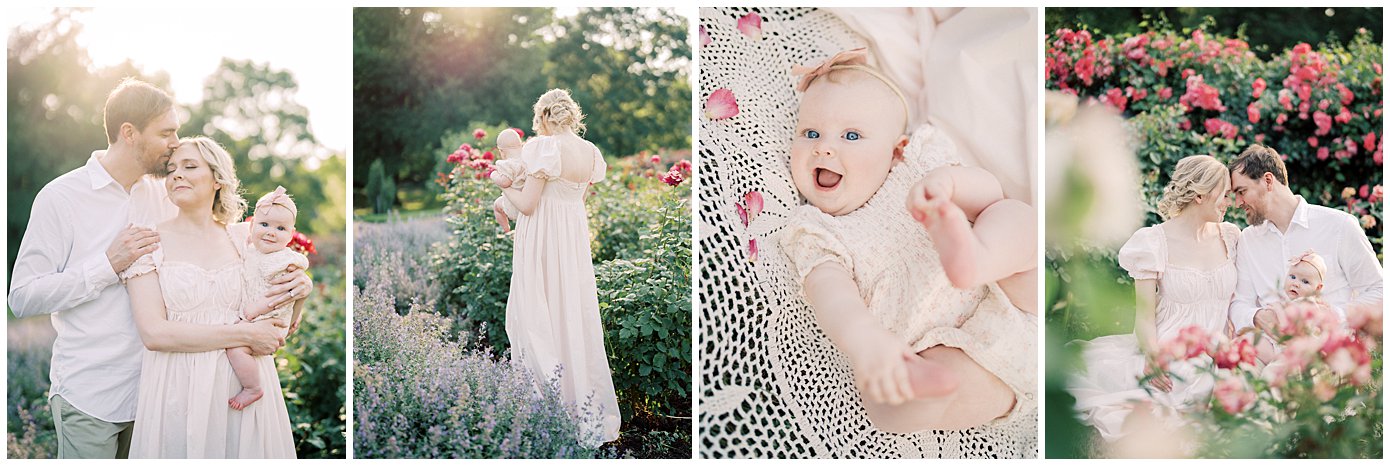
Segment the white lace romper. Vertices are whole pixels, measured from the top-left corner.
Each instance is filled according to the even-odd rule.
[[[1035,408],[1037,318],[1014,307],[994,284],[965,290],[953,287],[947,279],[937,253],[925,229],[911,217],[904,206],[909,188],[934,168],[960,164],[954,145],[946,135],[925,124],[914,131],[904,152],[904,160],[893,168],[882,186],[865,205],[847,215],[831,216],[808,204],[796,207],[780,240],[801,283],[813,268],[828,261],[840,264],[851,273],[868,308],[884,327],[898,335],[916,352],[939,345],[958,348],[1013,389],[1017,401],[1009,414],[993,422],[1007,422],[1020,413],[1029,413]]]
[[[282,274],[289,265],[293,264],[297,265],[302,269],[308,269],[308,260],[304,255],[287,248],[267,254],[261,253],[252,244],[246,244],[243,254],[244,261],[242,268],[243,279],[246,284],[246,293],[247,303],[265,299],[265,294],[268,290],[270,281]],[[288,325],[293,314],[294,301],[259,316],[252,321],[258,321],[270,319],[283,319]]]

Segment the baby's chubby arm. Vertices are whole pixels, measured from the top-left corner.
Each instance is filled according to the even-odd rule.
[[[858,286],[847,269],[838,263],[823,263],[815,267],[806,276],[803,286],[807,301],[814,310],[819,325],[835,345],[849,357],[854,371],[856,385],[867,400],[882,403],[899,404],[911,398],[913,393],[909,383],[906,359],[915,356],[907,345],[896,335],[883,328],[870,312],[858,294]]]

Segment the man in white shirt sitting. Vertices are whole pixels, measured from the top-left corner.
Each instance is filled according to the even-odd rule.
[[[1235,296],[1229,310],[1230,317],[1236,330],[1257,325],[1268,330],[1276,323],[1272,306],[1283,299],[1282,287],[1289,260],[1307,250],[1312,249],[1325,260],[1327,270],[1321,295],[1323,300],[1343,314],[1349,304],[1381,306],[1383,288],[1381,266],[1358,220],[1352,215],[1336,209],[1308,204],[1303,197],[1293,194],[1289,187],[1288,174],[1281,157],[1273,148],[1253,144],[1229,164],[1236,206],[1245,210],[1249,226],[1244,229],[1237,250],[1238,281]]]
[[[163,183],[166,162],[179,144],[177,114],[169,94],[147,83],[127,77],[108,95],[103,114],[109,149],[95,151],[85,164],[47,183],[36,196],[13,269],[8,303],[17,318],[48,314],[57,333],[52,354],[49,399],[56,428],[59,458],[125,458],[129,449],[144,347],[134,324],[129,296],[116,276],[138,258],[158,248],[159,235],[150,227],[177,214]],[[201,352],[245,345],[261,356],[274,353],[285,342],[277,325],[268,321],[243,325],[197,326],[199,344],[174,351]],[[283,302],[306,297],[311,286],[306,273],[298,271],[271,290]]]

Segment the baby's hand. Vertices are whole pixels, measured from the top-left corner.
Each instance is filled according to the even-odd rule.
[[[855,345],[845,347],[853,368],[856,385],[866,401],[896,405],[913,399],[913,391],[910,385],[906,358],[915,356],[910,349],[893,334],[880,328],[875,328],[858,338]]]
[[[513,181],[511,178],[499,172],[495,171],[490,175],[490,179],[494,182],[494,184],[500,188],[508,188],[512,185]]]

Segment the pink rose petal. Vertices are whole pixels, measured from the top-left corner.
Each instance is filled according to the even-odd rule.
[[[721,88],[714,91],[707,100],[705,106],[705,116],[712,120],[724,119],[732,117],[738,114],[739,108],[731,90]]]
[[[699,27],[700,46],[703,47],[711,43],[712,39],[707,32],[705,27],[703,25]]]
[[[758,249],[756,237],[749,240],[748,248],[749,254],[749,262],[756,262],[758,258]]]
[[[763,210],[764,204],[764,200],[760,192],[756,191],[750,191],[744,195],[744,205],[747,210],[748,220],[750,223]]]
[[[749,224],[750,219],[748,214],[743,205],[736,203],[735,204],[736,211],[743,225],[747,227]]]
[[[750,13],[742,17],[737,22],[737,29],[743,34],[753,40],[760,40],[762,33],[762,21],[759,15],[755,13]]]

